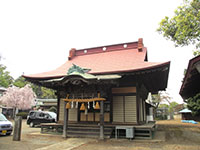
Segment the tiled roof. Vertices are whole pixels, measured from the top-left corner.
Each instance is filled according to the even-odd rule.
[[[73,64],[77,65],[83,68],[92,69],[87,73],[94,74],[109,74],[113,73],[130,72],[138,71],[158,67],[170,62],[160,63],[147,62],[147,50],[143,45],[143,44],[140,38],[138,42],[125,43],[113,45],[99,47],[86,49],[77,50],[73,49],[70,51],[69,60],[65,63],[56,69],[52,71],[37,74],[31,75],[24,75],[24,77],[29,78],[52,78],[61,77],[66,75],[68,70],[72,65]]]
[[[188,99],[190,97],[194,97],[198,92],[199,94],[200,88],[200,73],[197,68],[199,68],[196,66],[200,65],[200,55],[198,56],[197,56],[191,59],[190,60],[188,64],[187,70],[184,78],[182,84],[181,88],[179,92],[179,93],[182,97],[184,99]]]

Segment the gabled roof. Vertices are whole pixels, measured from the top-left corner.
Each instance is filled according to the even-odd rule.
[[[192,113],[192,111],[186,108],[180,111],[178,112],[181,113]]]
[[[198,66],[200,66],[200,56],[197,56],[190,60],[188,66],[186,74],[182,83],[182,85],[179,93],[182,97],[183,99],[187,99],[187,98],[195,96],[196,94],[200,92],[200,72],[198,72],[197,67]]]
[[[90,69],[89,74],[97,75],[104,74],[124,73],[127,72],[142,71],[148,69],[153,69],[162,66],[171,64],[169,63],[171,62],[159,63],[151,62],[147,62],[147,49],[143,46],[143,42],[141,38],[136,42],[124,43],[120,44],[104,46],[92,48],[82,49],[81,50],[71,49],[70,52],[68,59],[65,63],[56,69],[51,71],[32,75],[24,75],[25,78],[32,79],[47,79],[58,78],[66,76],[69,68],[74,64],[80,66],[78,67]]]
[[[7,90],[6,88],[2,87],[0,87],[0,92],[3,92]]]
[[[44,99],[36,98],[35,100],[38,102],[46,102],[53,103],[57,102],[57,99]]]

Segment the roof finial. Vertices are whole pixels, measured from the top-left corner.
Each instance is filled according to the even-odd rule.
[[[69,55],[68,60],[71,60],[76,54],[76,50],[77,49],[73,48],[69,51]]]
[[[141,52],[142,52],[143,48],[143,38],[139,38],[138,41],[138,51]]]

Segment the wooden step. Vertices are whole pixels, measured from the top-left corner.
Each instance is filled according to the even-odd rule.
[[[67,136],[70,137],[93,137],[91,138],[95,137],[93,138],[99,138],[100,134],[99,132],[75,132],[67,131]],[[110,133],[104,133],[104,137],[106,138],[110,138]]]
[[[69,124],[67,130],[67,136],[70,137],[84,137],[99,138],[100,134],[100,126],[96,125],[80,124],[82,125],[78,124],[80,125],[74,124]],[[104,127],[104,134],[105,138],[110,138],[111,134],[113,129],[109,127]]]
[[[99,135],[100,133],[99,131],[93,132],[95,131],[84,130],[80,131],[82,130],[76,131],[78,130],[67,130],[67,133],[80,134],[95,134]],[[105,136],[106,135],[109,135],[110,133],[110,131],[104,131]]]
[[[71,130],[83,131],[87,130],[94,131],[99,131],[100,130],[99,126],[98,128],[84,127],[85,128],[79,127],[74,127],[68,126],[68,128],[66,129]],[[110,128],[104,128],[104,131],[109,131],[113,129]]]
[[[72,124],[74,125],[69,124],[68,127],[73,127],[86,128],[100,128],[100,126],[96,125],[80,125]],[[104,128],[108,129],[112,129],[114,127],[110,127],[104,126]]]
[[[99,135],[90,135],[76,134],[67,134],[67,137],[76,138],[92,138],[99,139]],[[109,139],[110,137],[111,136],[104,135],[104,138]]]

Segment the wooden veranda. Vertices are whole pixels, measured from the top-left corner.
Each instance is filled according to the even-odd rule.
[[[151,122],[141,125],[132,124],[112,123],[105,123],[104,126],[104,138],[115,138],[115,128],[118,126],[131,126],[135,129],[134,130],[135,139],[152,139],[154,135],[155,129],[156,131],[156,126],[155,122]],[[100,134],[100,124],[98,123],[79,122],[79,123],[71,121],[68,123],[67,132],[67,137],[82,137],[95,138],[99,138]],[[50,133],[63,134],[63,122],[58,122],[60,123],[45,123],[41,124],[41,133]],[[123,137],[125,136],[123,132],[120,132],[120,134],[119,138]]]

